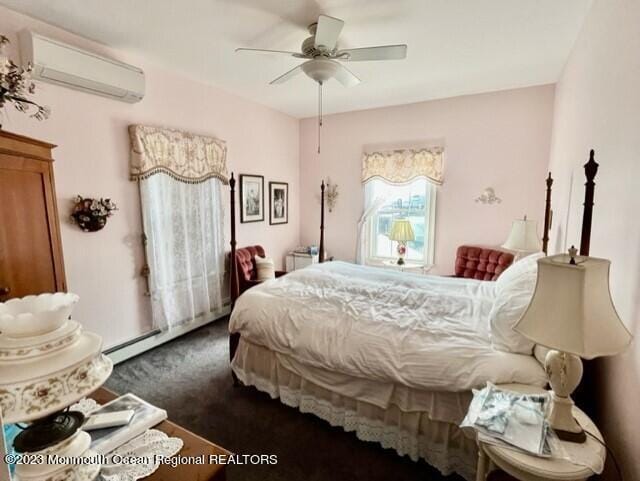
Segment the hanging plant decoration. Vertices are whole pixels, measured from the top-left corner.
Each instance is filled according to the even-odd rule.
[[[0,113],[5,106],[9,103],[13,103],[17,110],[24,113],[30,113],[30,116],[38,120],[43,120],[49,118],[50,112],[48,107],[42,106],[27,98],[35,93],[36,87],[30,76],[32,69],[30,64],[25,68],[17,66],[5,53],[6,49],[10,42],[6,36],[0,34]]]
[[[79,195],[73,199],[74,205],[71,216],[72,222],[76,223],[84,232],[95,232],[100,230],[106,225],[108,217],[112,216],[117,207],[115,203],[109,199],[100,199],[84,198]]]

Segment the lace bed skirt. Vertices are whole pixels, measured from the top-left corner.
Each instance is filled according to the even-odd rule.
[[[297,408],[304,413],[311,413],[334,426],[341,426],[346,432],[354,432],[360,440],[377,442],[385,448],[391,448],[401,455],[406,455],[415,461],[421,458],[445,475],[456,473],[469,481],[475,480],[477,453],[475,439],[464,433],[457,424],[432,419],[428,411],[417,411],[405,412],[393,404],[384,409],[354,398],[344,396],[319,386],[284,367],[275,354],[267,349],[241,340],[232,364],[233,371],[244,384],[253,386],[288,406]]]

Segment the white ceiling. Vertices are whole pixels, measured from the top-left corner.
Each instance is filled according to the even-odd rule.
[[[438,98],[556,82],[592,0],[111,0],[0,0],[0,4],[110,46],[135,52],[160,64],[297,117],[313,116],[317,108],[317,89],[311,80],[302,74],[284,85],[270,86],[268,82],[302,61],[294,58],[234,53],[238,46],[299,51],[301,42],[308,36],[306,28],[321,12],[346,21],[338,46],[344,48],[403,43],[408,44],[408,59],[401,61],[351,63],[348,67],[362,79],[361,85],[347,89],[332,79],[325,87],[325,112],[340,112],[407,103]]]

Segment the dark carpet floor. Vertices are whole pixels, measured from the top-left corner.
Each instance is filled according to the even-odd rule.
[[[311,415],[286,406],[251,387],[233,387],[228,362],[227,320],[220,320],[116,366],[106,386],[120,394],[131,392],[168,411],[170,420],[237,454],[275,454],[279,459],[277,465],[236,466],[230,465],[227,471],[228,481],[333,481],[381,480],[461,481],[458,476],[442,477],[438,471],[423,462],[416,463],[374,443],[359,441],[353,433],[347,433]]]

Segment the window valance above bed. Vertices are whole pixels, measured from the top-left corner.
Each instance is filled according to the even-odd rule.
[[[362,182],[365,183],[373,178],[377,177],[393,183],[405,183],[419,177],[425,177],[436,184],[443,184],[443,147],[426,147],[425,148],[389,150],[385,151],[364,152],[362,163]]]
[[[229,182],[226,161],[226,143],[216,138],[194,134],[177,130],[141,125],[130,125],[129,130],[131,144],[130,167],[130,178],[134,180],[143,179],[160,172],[164,172],[179,181],[190,183],[200,183],[212,178],[217,178],[225,183]]]

